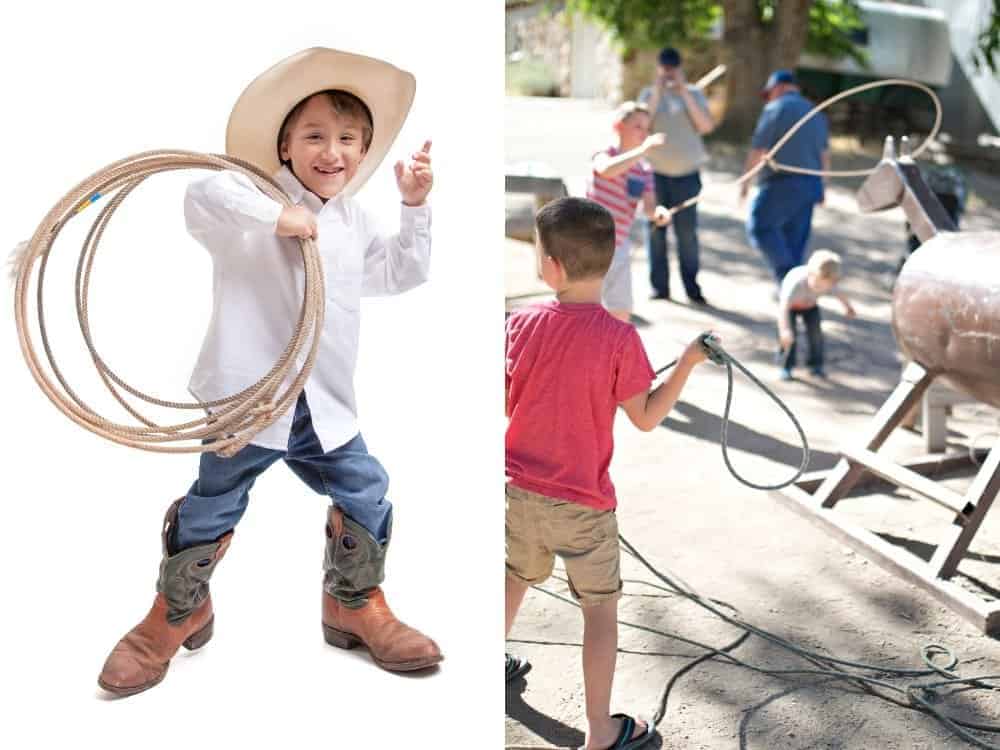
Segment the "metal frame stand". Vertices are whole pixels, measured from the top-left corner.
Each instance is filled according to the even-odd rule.
[[[926,391],[935,377],[913,362],[904,370],[900,383],[878,411],[862,440],[864,448],[842,448],[842,457],[831,471],[804,476],[788,488],[770,493],[784,504],[825,529],[841,541],[931,594],[989,635],[1000,635],[1000,602],[987,602],[950,582],[1000,489],[1000,446],[989,452],[968,491],[961,495],[934,482],[928,476],[969,462],[967,455],[919,460],[898,464],[879,455],[877,451]],[[953,511],[956,515],[929,563],[885,541],[873,533],[834,515],[834,506],[865,478],[866,473],[918,494]]]

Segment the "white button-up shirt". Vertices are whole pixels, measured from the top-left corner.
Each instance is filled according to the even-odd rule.
[[[188,388],[201,402],[226,398],[254,384],[274,366],[291,339],[300,314],[304,291],[304,270],[299,241],[274,234],[282,206],[262,193],[242,173],[223,171],[192,183],[187,189],[184,208],[188,231],[210,252],[213,262],[213,304],[211,320]],[[304,386],[314,427],[325,452],[344,444],[358,432],[353,376],[357,361],[361,296],[397,294],[426,281],[430,259],[430,209],[426,204],[417,207],[401,206],[400,233],[387,239],[376,234],[372,220],[354,199],[339,196],[324,203],[284,167],[274,176],[295,203],[309,208],[317,216],[318,244],[325,280],[326,312],[314,367]],[[286,451],[295,406],[251,440],[257,446]]]

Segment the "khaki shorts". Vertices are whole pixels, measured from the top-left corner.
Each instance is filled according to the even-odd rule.
[[[620,575],[620,556],[616,515],[613,511],[599,511],[575,502],[555,499],[506,484],[506,575],[529,586],[541,583],[552,574],[555,556],[562,558],[569,579],[572,595],[584,606],[593,605],[620,597],[622,586]]]

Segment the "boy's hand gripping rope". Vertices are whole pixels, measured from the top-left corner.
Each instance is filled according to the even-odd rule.
[[[781,399],[722,347],[717,337],[708,332],[701,335],[701,345],[707,357],[714,363],[726,367],[727,377],[727,390],[725,406],[721,424],[720,443],[725,465],[735,479],[748,487],[760,490],[777,490],[792,484],[804,473],[809,463],[810,451],[807,438],[801,425],[793,413]],[[733,391],[733,376],[732,369],[734,365],[754,383],[760,387],[788,416],[794,425],[801,439],[802,451],[802,460],[796,473],[788,480],[773,485],[757,484],[746,479],[737,472],[731,463],[728,452],[728,431]],[[655,372],[657,376],[675,365],[679,360],[675,360]]]
[[[152,397],[124,382],[105,364],[93,345],[88,316],[88,291],[96,248],[111,216],[133,189],[150,176],[161,172],[191,168],[239,171],[248,176],[263,193],[284,206],[294,205],[279,184],[256,166],[233,157],[174,150],[147,151],[114,163],[78,184],[51,209],[28,242],[18,246],[12,272],[16,279],[15,313],[20,345],[31,373],[48,398],[73,421],[96,434],[120,444],[156,452],[215,452],[221,455],[232,455],[246,445],[256,433],[273,423],[295,403],[314,364],[324,317],[324,284],[318,249],[312,240],[300,240],[305,273],[304,297],[296,329],[278,362],[257,383],[230,397],[210,402],[169,402]],[[69,385],[54,360],[45,325],[43,298],[45,274],[51,248],[63,227],[84,209],[117,190],[96,218],[80,252],[76,277],[76,305],[81,331],[98,373],[111,394],[141,426],[118,424],[93,412]],[[121,392],[158,406],[179,409],[206,410],[206,416],[178,424],[160,425],[139,413]],[[54,381],[43,369],[32,342],[27,303],[34,262],[38,261],[36,304],[39,335]],[[293,364],[304,354],[302,368],[293,376]],[[282,384],[291,381],[283,391]]]

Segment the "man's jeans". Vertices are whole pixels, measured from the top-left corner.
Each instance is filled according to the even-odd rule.
[[[692,206],[673,216],[672,224],[676,239],[681,276],[688,298],[701,299],[702,293],[696,279],[699,268],[699,247],[697,233],[697,219],[696,206]],[[650,224],[650,235],[647,245],[650,270],[650,282],[653,289],[658,295],[669,296],[669,267],[667,257],[667,227],[660,227]],[[700,193],[701,185],[699,172],[676,177],[653,173],[657,204],[670,208]]]
[[[392,506],[385,496],[388,485],[388,476],[378,460],[369,454],[360,433],[343,445],[325,454],[313,428],[304,391],[297,400],[287,451],[272,450],[250,444],[231,458],[222,458],[210,452],[201,453],[199,475],[179,507],[178,520],[172,545],[174,551],[216,540],[236,526],[247,507],[250,490],[258,476],[281,457],[292,471],[316,493],[328,496],[345,514],[364,527],[381,543],[387,542]]]
[[[803,263],[811,229],[813,206],[823,198],[822,182],[818,177],[802,175],[782,175],[770,179],[760,185],[751,205],[750,212],[747,222],[747,233],[750,243],[764,255],[779,285],[789,270]]]
[[[789,310],[787,320],[793,335],[793,343],[783,355],[782,367],[790,371],[795,366],[798,336],[797,325],[797,319],[801,317],[805,323],[808,345],[808,353],[807,366],[814,370],[822,370],[824,362],[824,345],[821,328],[820,307],[816,306],[805,310]]]

